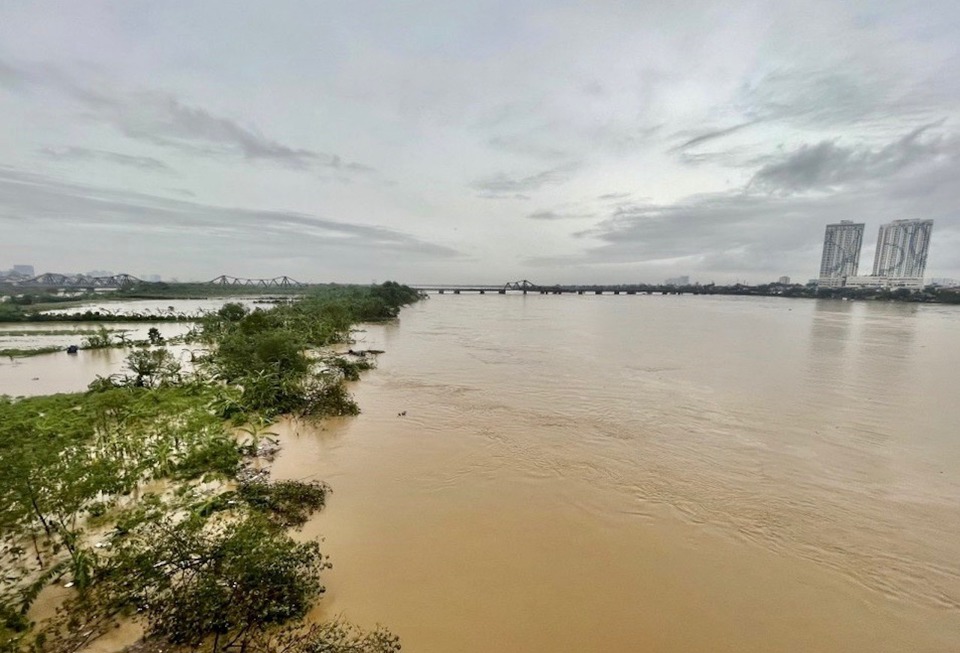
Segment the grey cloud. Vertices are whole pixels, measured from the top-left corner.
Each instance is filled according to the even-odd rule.
[[[846,71],[786,69],[773,71],[752,84],[744,87],[741,91],[740,101],[745,110],[765,118],[776,119],[789,118],[819,125],[844,123],[863,118],[878,106],[887,102],[890,87],[864,75]]]
[[[820,129],[825,127],[882,125],[932,120],[936,116],[955,109],[960,90],[960,85],[946,76],[942,79],[924,79],[920,70],[898,75],[879,64],[865,59],[829,69],[792,67],[774,70],[753,82],[745,83],[739,92],[736,103],[743,114],[756,120],[785,121],[799,126]]]
[[[169,94],[146,91],[130,94],[104,93],[55,67],[39,64],[15,66],[0,61],[0,81],[7,80],[6,86],[38,86],[56,89],[84,105],[93,119],[110,125],[129,138],[178,149],[198,156],[240,156],[248,161],[264,160],[302,169],[316,167],[361,174],[374,171],[371,167],[355,162],[344,161],[341,156],[283,144],[266,136],[254,127],[246,126],[197,106],[192,106]]]
[[[751,187],[774,192],[794,192],[836,187],[851,183],[884,179],[914,165],[930,161],[942,156],[953,157],[960,156],[960,138],[939,135],[925,136],[932,128],[942,125],[942,121],[917,128],[895,141],[877,149],[861,146],[843,146],[834,140],[821,142],[815,145],[806,145],[793,152],[766,163],[752,178]]]
[[[6,167],[0,167],[0,221],[29,219],[32,228],[39,228],[45,224],[64,233],[73,241],[84,232],[120,232],[142,237],[151,234],[165,234],[178,239],[209,243],[214,238],[221,247],[225,241],[248,247],[263,247],[274,241],[310,248],[316,253],[366,250],[372,253],[394,252],[412,259],[441,259],[459,256],[457,251],[388,228],[348,223],[295,212],[223,207],[138,193],[68,183]]]
[[[249,160],[269,160],[298,168],[307,168],[316,164],[340,170],[344,165],[339,156],[320,153],[308,149],[291,147],[270,139],[252,128],[244,127],[232,120],[215,115],[199,107],[188,106],[173,96],[142,92],[131,101],[120,99],[110,104],[101,116],[130,138],[150,141],[157,144],[185,149],[193,153],[203,152],[229,154],[236,153]]]
[[[546,210],[542,210],[531,213],[526,216],[528,219],[549,221],[554,220],[581,219],[595,217],[595,214],[589,213],[568,213]]]
[[[616,200],[627,199],[633,194],[629,192],[623,192],[621,193],[608,193],[597,196],[597,199],[606,201],[611,200]]]
[[[752,120],[726,128],[702,132],[690,137],[689,132],[681,132],[674,135],[677,136],[689,137],[687,140],[673,148],[671,151],[681,151],[685,149],[697,146],[710,141],[716,140],[743,130],[760,122],[760,120]]]
[[[84,148],[80,147],[67,147],[65,148],[42,148],[40,152],[50,158],[68,161],[107,161],[144,170],[171,173],[174,171],[167,164],[153,157],[137,156],[109,151]]]
[[[547,185],[561,183],[571,178],[578,166],[573,164],[556,167],[523,177],[510,176],[505,173],[501,173],[473,182],[472,187],[484,197],[496,198],[505,197],[525,197],[525,193],[535,191]]]

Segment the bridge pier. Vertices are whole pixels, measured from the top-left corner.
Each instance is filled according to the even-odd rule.
[[[443,289],[439,289],[438,292],[438,294],[444,294],[445,291]]]
[[[480,290],[479,293],[480,295],[484,295],[485,294],[485,290]]]
[[[500,289],[497,293],[503,295],[506,294],[506,290],[504,289]]]
[[[460,294],[460,290],[453,290],[454,294],[458,295]]]
[[[603,291],[601,290],[595,290],[595,294],[598,295],[602,295],[603,293]]]

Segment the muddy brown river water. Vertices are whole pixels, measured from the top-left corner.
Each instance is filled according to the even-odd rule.
[[[960,411],[953,404],[960,371],[960,310],[949,307],[721,297],[584,297],[443,295],[403,311],[399,324],[367,328],[360,346],[386,349],[378,368],[353,387],[364,414],[317,428],[291,424],[275,477],[323,478],[335,488],[328,508],[308,525],[304,537],[324,537],[333,564],[319,616],[342,615],[368,626],[381,622],[402,636],[405,650],[416,652],[581,651],[958,651],[960,642]]]
[[[955,405],[960,369],[960,307],[725,297],[444,295],[405,309],[396,324],[365,327],[355,347],[385,349],[376,368],[351,387],[364,412],[358,417],[312,425],[287,422],[279,427],[285,447],[274,465],[274,478],[324,479],[335,489],[327,508],[307,525],[300,537],[322,537],[333,564],[317,617],[343,616],[368,627],[381,622],[402,637],[405,651],[416,653],[512,651],[812,652],[960,651],[960,410]],[[0,393],[24,394],[0,383]]]

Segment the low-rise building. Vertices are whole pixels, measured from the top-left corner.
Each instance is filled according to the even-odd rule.
[[[924,286],[924,282],[923,278],[911,277],[866,276],[846,277],[845,287],[852,288],[871,288],[890,289],[905,288],[915,290],[921,290]]]

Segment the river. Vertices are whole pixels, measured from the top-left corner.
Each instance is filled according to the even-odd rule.
[[[458,296],[437,296],[404,310],[397,324],[367,327],[358,346],[385,350],[377,368],[352,387],[364,414],[318,427],[289,424],[274,477],[326,479],[335,489],[327,509],[307,525],[302,537],[321,537],[334,565],[318,617],[343,616],[367,626],[382,622],[403,637],[404,650],[420,653],[492,651],[960,651],[960,413],[953,407],[960,356],[960,312],[957,308],[906,304],[695,296]]]
[[[309,522],[298,537],[320,539],[334,566],[325,576],[327,591],[315,617],[341,616],[369,627],[381,622],[402,637],[405,651],[417,653],[512,651],[803,652],[960,651],[960,412],[954,406],[960,356],[960,308],[930,305],[700,296],[636,296],[444,295],[404,309],[397,323],[365,326],[353,348],[383,349],[378,367],[350,386],[363,410],[361,416],[311,424],[287,422],[277,426],[285,447],[274,464],[273,478],[324,479],[335,489],[325,510]],[[0,393],[31,394],[29,376],[12,380],[0,374]],[[79,380],[88,359],[90,381],[98,364],[92,356],[68,361]],[[49,388],[54,363],[35,384]]]

